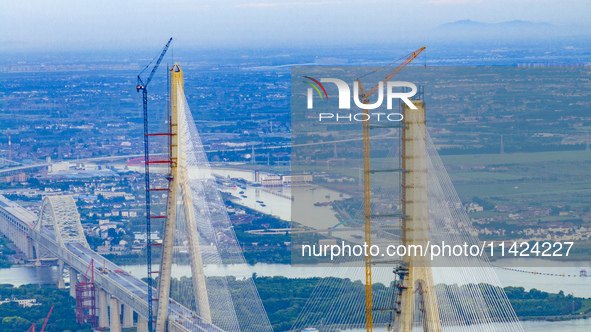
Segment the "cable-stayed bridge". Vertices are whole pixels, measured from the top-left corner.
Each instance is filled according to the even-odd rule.
[[[88,322],[98,327],[117,331],[134,325],[133,312],[138,313],[137,331],[148,331],[151,324],[158,331],[229,331],[233,332],[250,331],[271,332],[272,328],[252,278],[231,283],[224,277],[207,277],[203,272],[203,264],[237,264],[246,268],[245,260],[226,211],[225,205],[217,188],[185,97],[180,67],[177,63],[169,73],[173,79],[171,86],[170,132],[162,135],[169,137],[169,158],[163,162],[170,167],[168,188],[147,189],[168,192],[167,215],[147,215],[154,220],[163,220],[163,239],[160,269],[149,276],[158,278],[158,288],[150,290],[148,284],[128,274],[89,248],[75,203],[71,196],[53,196],[45,197],[38,217],[5,198],[0,198],[0,230],[32,261],[57,260],[61,272],[66,266],[70,274],[70,292],[77,300],[77,317],[80,322]],[[173,266],[191,265],[192,277],[171,278]],[[64,287],[64,281],[61,277],[57,285]],[[149,246],[161,246],[156,243],[148,243]],[[152,299],[150,293],[159,295]]]
[[[448,255],[434,258],[421,254],[403,253],[384,255],[392,245],[408,250],[422,248],[424,253],[434,246],[451,245],[478,248],[482,245],[458,197],[426,128],[426,105],[420,88],[413,88],[412,98],[400,103],[401,123],[386,123],[369,116],[370,110],[388,112],[384,106],[380,110],[381,97],[361,113],[358,122],[320,123],[317,113],[336,109],[341,100],[341,90],[347,92],[347,80],[353,79],[359,87],[359,96],[370,105],[368,97],[401,69],[399,65],[367,93],[361,89],[361,79],[386,67],[370,69],[365,68],[345,70],[340,67],[292,67],[292,121],[291,126],[292,148],[292,169],[301,172],[316,172],[325,157],[333,155],[329,149],[312,148],[303,144],[328,134],[350,142],[341,146],[341,152],[351,157],[341,166],[330,167],[334,179],[351,177],[354,170],[359,169],[359,180],[363,179],[363,193],[333,205],[338,209],[340,220],[351,223],[343,228],[337,228],[341,223],[327,229],[320,217],[306,223],[307,228],[293,231],[292,244],[302,248],[302,255],[292,255],[302,264],[324,263],[320,276],[324,276],[300,312],[291,330],[298,331],[313,326],[321,331],[350,330],[410,332],[477,331],[524,331],[486,255]],[[301,81],[301,77],[311,79],[315,77],[327,82],[342,81],[342,87],[338,86],[339,99],[332,98],[335,90],[329,90],[324,107],[314,110],[307,101],[313,94],[308,81]],[[305,247],[311,247],[306,232],[312,230],[337,240],[335,246],[330,246],[330,262],[322,253],[304,252]],[[292,220],[302,220],[308,216],[304,200],[296,200],[292,207]],[[345,252],[345,243],[350,249],[354,244],[362,249],[359,255],[354,253],[332,256],[333,247]],[[390,128],[392,140],[384,143],[374,139],[386,128]],[[350,288],[348,280],[362,280],[358,285]],[[354,143],[361,135],[361,125],[363,130],[363,145]],[[363,248],[373,248],[377,254],[363,253]],[[328,95],[336,102],[329,105]]]
[[[77,316],[82,320],[116,331],[137,324],[138,331],[147,331],[151,321],[158,331],[192,331],[271,332],[272,328],[252,279],[248,278],[243,283],[232,283],[224,277],[207,277],[203,271],[203,264],[221,265],[230,264],[245,265],[244,257],[227,215],[225,205],[216,187],[203,146],[185,97],[181,69],[176,63],[171,70],[171,102],[168,133],[154,134],[168,137],[168,158],[156,161],[169,167],[168,188],[152,188],[169,193],[165,215],[147,215],[156,220],[164,220],[164,228],[160,270],[156,271],[158,278],[157,298],[150,300],[148,285],[108,262],[91,250],[84,236],[74,201],[70,196],[45,197],[38,217],[4,198],[0,198],[0,231],[6,235],[32,260],[57,259],[60,271],[67,266],[71,280],[70,292],[77,300]],[[468,262],[461,257],[446,264],[450,269],[432,269],[423,262],[409,262],[395,269],[398,279],[392,274],[393,264],[374,268],[374,275],[387,273],[393,280],[389,292],[378,292],[369,302],[373,307],[372,322],[376,329],[384,327],[396,316],[397,332],[411,332],[422,321],[423,331],[523,331],[488,261]],[[392,151],[415,161],[416,166],[406,165],[404,171],[422,173],[404,183],[417,192],[404,198],[416,205],[415,211],[406,211],[404,218],[420,220],[407,226],[405,236],[418,242],[439,241],[478,244],[478,239],[470,234],[470,224],[446,172],[425,129],[423,116],[414,127],[419,128],[409,140],[406,152]],[[313,327],[326,331],[361,328],[370,325],[364,314],[368,307],[367,293],[346,294],[341,284],[345,278],[364,280],[356,275],[363,269],[338,268],[343,279],[323,278],[303,309],[291,330],[298,331]],[[172,280],[172,270],[175,265],[191,265],[191,277]],[[133,312],[137,312],[138,322],[134,323]],[[64,280],[60,277],[59,286],[64,287]],[[389,199],[396,196],[386,192]],[[370,282],[376,289],[381,286]]]

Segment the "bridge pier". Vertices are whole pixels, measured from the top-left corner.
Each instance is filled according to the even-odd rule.
[[[0,232],[13,242],[17,249],[24,253],[27,259],[32,258],[31,243],[29,235],[29,228],[38,218],[32,213],[13,202],[0,195],[0,202],[2,202],[0,209]]]
[[[63,277],[64,267],[64,263],[62,259],[58,260],[58,276],[57,285],[58,289],[64,289],[65,287],[65,281]]]
[[[123,307],[123,318],[122,327],[124,328],[128,328],[133,327],[133,311],[131,307],[127,305],[124,304]]]
[[[115,297],[111,296],[110,303],[110,332],[121,332],[121,321],[120,312],[121,304]]]
[[[104,328],[108,328],[109,326],[108,308],[107,301],[107,296],[106,292],[102,289],[99,289],[98,293],[99,295],[98,307],[99,311],[99,327]]]
[[[149,332],[148,329],[148,322],[146,318],[139,316],[138,317],[137,332]]]
[[[70,282],[70,296],[76,298],[76,285],[78,281],[78,274],[76,270],[73,267],[69,266]]]
[[[147,301],[145,285],[127,273],[113,272],[118,270],[117,266],[109,262],[109,272],[97,272],[97,266],[93,265],[93,269],[89,269],[90,264],[95,264],[102,259],[97,253],[93,252],[86,241],[76,208],[73,199],[69,196],[47,196],[44,200],[39,218],[35,224],[34,216],[26,219],[28,211],[21,208],[19,225],[28,232],[31,241],[28,245],[36,263],[40,265],[44,262],[57,260],[59,273],[55,282],[59,288],[65,288],[64,266],[68,268],[70,279],[70,294],[75,297],[77,281],[83,278],[85,271],[96,272],[89,277],[94,277],[95,286],[94,291],[94,299],[83,298],[85,303],[77,309],[83,309],[85,314],[80,315],[81,310],[78,310],[79,316],[87,320],[95,321],[96,317],[86,315],[89,311],[98,316],[98,326],[103,329],[109,329],[113,332],[120,332],[123,327],[133,327],[133,311],[138,312],[137,332],[148,332],[148,308],[157,306],[154,302]],[[190,325],[192,330],[223,332],[219,327],[201,320],[184,321],[184,325]],[[188,313],[190,309],[177,304],[173,308],[176,315]],[[172,321],[172,332],[189,330],[176,321]],[[85,291],[85,295],[93,293],[89,286]],[[0,230],[6,222],[0,217]],[[132,306],[121,308],[123,302]],[[165,319],[164,324],[171,326]],[[0,204],[0,211],[4,208]],[[109,293],[101,287],[108,289]]]
[[[29,235],[27,235],[27,250],[26,257],[29,259],[34,259],[35,257],[33,245],[33,242]]]

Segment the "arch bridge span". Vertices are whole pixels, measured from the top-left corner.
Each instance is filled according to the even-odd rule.
[[[137,326],[138,331],[147,331],[148,308],[147,293],[147,284],[139,279],[123,271],[115,264],[105,259],[91,249],[84,234],[74,199],[70,195],[44,197],[39,216],[0,195],[0,231],[12,241],[25,255],[29,261],[39,264],[45,260],[57,260],[61,276],[56,282],[60,288],[65,288],[64,269],[69,271],[70,281],[79,282],[91,265],[94,269],[94,281],[97,327],[108,328],[115,332],[125,328]],[[168,332],[182,331],[223,332],[220,328],[204,321],[194,312],[170,299],[168,312],[170,317],[178,317],[179,319],[168,319]],[[70,295],[76,297],[76,287],[70,286]],[[134,321],[133,311],[137,313],[138,320]]]

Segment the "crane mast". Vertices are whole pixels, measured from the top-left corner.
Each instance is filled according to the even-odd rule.
[[[369,132],[370,126],[369,121],[363,121],[363,167],[364,173],[363,177],[364,189],[364,239],[367,246],[371,248],[371,181],[370,176],[371,172],[370,165],[370,137]],[[366,298],[366,328],[367,332],[373,332],[373,304],[372,281],[372,259],[371,255],[365,255],[365,276]],[[407,56],[405,60],[387,75],[381,82],[386,83],[389,81],[416,58],[426,47],[422,47]],[[358,77],[357,81],[359,86],[360,96],[360,100],[365,104],[369,104],[369,97],[379,90],[379,82],[366,93]],[[364,108],[363,113],[369,116],[369,110]],[[382,69],[381,68],[371,72],[374,73]]]
[[[136,87],[137,92],[142,91],[144,126],[144,156],[145,170],[146,224],[146,244],[148,287],[147,293],[148,309],[148,330],[149,332],[153,331],[153,311],[152,304],[153,300],[152,295],[152,277],[151,248],[153,244],[151,241],[151,216],[150,209],[151,199],[150,195],[149,156],[149,136],[147,95],[148,97],[147,87],[153,78],[172,41],[173,38],[170,38],[162,50],[154,66],[145,82],[141,79],[141,75],[151,64],[153,60],[138,74]]]

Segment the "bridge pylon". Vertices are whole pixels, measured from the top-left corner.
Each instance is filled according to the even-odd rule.
[[[418,245],[426,248],[430,239],[428,192],[428,178],[427,173],[428,165],[425,105],[422,100],[411,100],[418,109],[411,109],[405,104],[401,105],[404,118],[404,125],[401,136],[402,144],[402,169],[406,170],[402,174],[402,211],[405,216],[402,220],[402,241],[406,248],[412,245]],[[423,331],[428,332],[441,332],[441,326],[437,301],[430,262],[427,257],[406,255],[400,267],[395,270],[399,277],[398,299],[400,304],[396,311],[395,326],[395,332],[412,332],[417,297],[419,301],[418,307],[421,312]]]
[[[170,138],[169,150],[170,164],[168,196],[166,211],[166,219],[164,225],[162,249],[160,267],[160,276],[158,284],[158,304],[156,326],[156,332],[165,332],[167,327],[172,262],[173,258],[175,227],[177,216],[183,216],[185,220],[192,276],[193,288],[198,315],[205,323],[212,323],[211,314],[207,292],[201,252],[189,179],[187,160],[187,153],[185,149],[188,138],[183,135],[186,130],[186,121],[183,121],[185,109],[184,104],[184,91],[183,73],[179,65],[175,63],[170,71]],[[182,203],[182,213],[177,214],[178,202]]]

